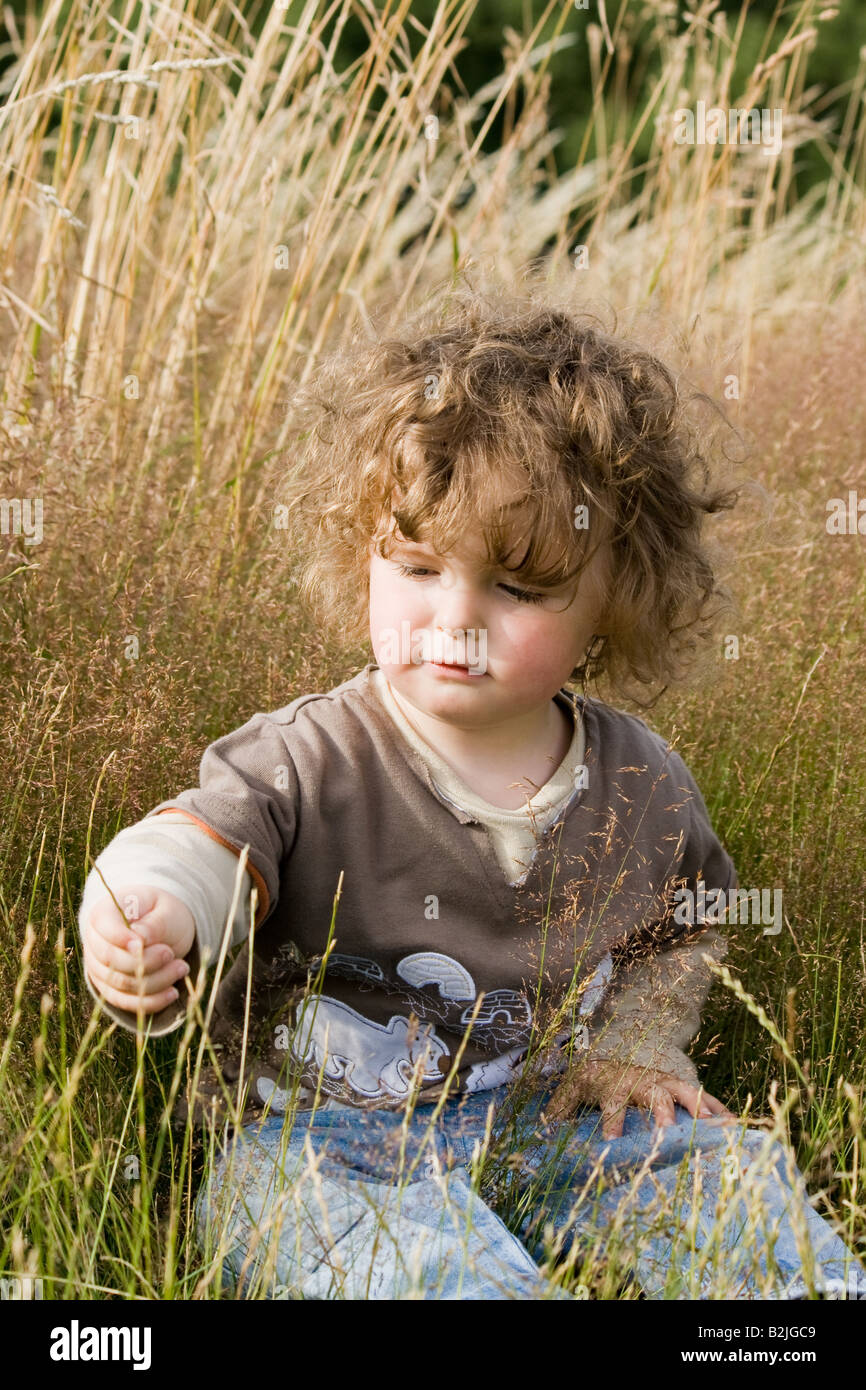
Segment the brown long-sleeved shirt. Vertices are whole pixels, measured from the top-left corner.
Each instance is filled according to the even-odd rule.
[[[284,1105],[294,1077],[305,1099],[317,1089],[351,1105],[401,1107],[417,1083],[423,1100],[437,1096],[452,1069],[457,1089],[479,1090],[513,1079],[569,985],[590,985],[556,1033],[560,1043],[587,1020],[593,1051],[696,1080],[695,1068],[682,1049],[694,1035],[711,977],[701,953],[720,956],[724,943],[711,927],[685,938],[670,916],[675,886],[729,889],[737,884],[733,865],[712,831],[700,793],[680,756],[638,718],[563,690],[555,698],[580,721],[580,739],[552,782],[581,750],[584,771],[535,828],[536,849],[518,878],[503,873],[503,853],[481,811],[457,804],[454,788],[383,703],[381,672],[372,664],[331,692],[302,696],[276,712],[258,715],[204,751],[198,787],[159,804],[144,821],[180,809],[204,832],[236,854],[249,845],[249,872],[258,891],[245,1078],[251,1082],[244,1118]],[[247,942],[220,984],[211,1031],[225,1080],[237,1092],[250,956]],[[323,960],[341,871],[333,944],[318,991],[303,988]],[[183,999],[153,1018],[154,1033],[181,1025]],[[204,1075],[198,1091],[206,1103],[222,1094],[214,1076]]]

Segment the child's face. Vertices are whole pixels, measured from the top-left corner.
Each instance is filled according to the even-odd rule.
[[[428,543],[404,541],[397,531],[387,560],[370,550],[370,634],[376,662],[397,692],[424,713],[467,727],[489,725],[531,713],[548,704],[581,660],[593,635],[601,631],[607,556],[602,547],[579,578],[575,600],[568,605],[575,583],[544,591],[535,588],[527,592],[544,595],[536,602],[525,598],[527,590],[508,570],[487,572],[483,539],[468,534],[445,556],[439,556]],[[458,634],[452,649],[437,647],[443,631]],[[478,672],[449,668],[435,662],[461,661]]]

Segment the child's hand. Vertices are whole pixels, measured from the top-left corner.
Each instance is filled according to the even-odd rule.
[[[167,891],[144,885],[111,888],[126,916],[133,924],[133,931],[126,926],[109,895],[96,903],[82,932],[85,967],[93,986],[115,1007],[146,1014],[159,1012],[179,997],[175,986],[190,970],[184,958],[195,941],[195,921],[184,903]]]
[[[598,1104],[602,1113],[602,1136],[605,1140],[622,1136],[625,1111],[628,1105],[646,1107],[654,1115],[657,1125],[663,1126],[675,1123],[674,1104],[679,1103],[692,1115],[702,1119],[714,1117],[724,1121],[736,1118],[721,1102],[703,1090],[668,1074],[639,1067],[625,1067],[615,1060],[586,1058],[576,1065],[558,1087],[544,1113],[548,1119],[559,1120],[569,1117],[578,1103]]]

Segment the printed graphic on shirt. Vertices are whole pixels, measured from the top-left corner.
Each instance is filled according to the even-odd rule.
[[[478,1047],[495,1052],[528,1042],[532,1019],[531,1007],[525,993],[503,988],[485,992],[476,1019],[472,1021],[478,994],[476,983],[466,967],[448,955],[425,950],[403,957],[394,968],[397,979],[389,979],[377,962],[360,957],[334,953],[328,960],[327,973],[363,982],[362,986],[377,987],[408,1014],[413,1013],[420,1019],[439,1024],[462,1038],[468,1025],[472,1022],[471,1039]]]
[[[499,989],[485,992],[473,1026],[473,1033],[480,1029],[492,1029],[500,1019],[508,1028],[518,1027],[522,1029],[530,1026],[532,1021],[532,1013],[526,996],[509,989]],[[471,1021],[475,1006],[475,1000],[473,1004],[465,1009],[461,1015],[461,1022],[467,1024]]]
[[[256,1091],[263,1104],[270,1104],[271,1112],[279,1114],[285,1113],[289,1108],[293,1093],[292,1089],[281,1089],[273,1079],[261,1072],[256,1078]],[[316,1090],[301,1086],[294,1090],[295,1107],[299,1112],[315,1108],[320,1113],[332,1107],[334,1103],[331,1097],[319,1095],[316,1099]]]
[[[396,967],[397,974],[409,984],[419,988],[429,984],[436,984],[443,999],[459,1001],[476,999],[476,988],[471,975],[462,965],[451,957],[433,952],[418,952],[402,959]]]
[[[464,1087],[467,1092],[475,1092],[493,1088],[510,1082],[518,1075],[521,1064],[526,1054],[526,1048],[515,1048],[509,1052],[491,1060],[473,1064],[466,1076]]]
[[[322,1073],[324,1088],[330,1082],[343,1083],[358,1095],[368,1099],[408,1096],[416,1075],[421,1085],[441,1080],[443,1075],[436,1062],[448,1055],[448,1049],[429,1026],[412,1027],[409,1018],[393,1015],[386,1027],[366,1018],[338,1000],[324,996],[307,998],[299,1008],[292,1049],[295,1059],[303,1065],[311,1064]]]
[[[334,952],[327,961],[326,974],[359,982],[363,990],[386,996],[393,1009],[387,1023],[376,1021],[329,994],[307,998],[298,1009],[293,1038],[287,1045],[306,1082],[321,1089],[322,1094],[357,1104],[398,1102],[408,1097],[414,1084],[438,1084],[448,1072],[452,1056],[470,1024],[472,1043],[492,1055],[466,1067],[461,1088],[471,1092],[493,1088],[515,1080],[525,1060],[534,1016],[525,993],[506,988],[478,991],[470,970],[453,957],[430,950],[408,954],[388,968],[366,957]],[[611,959],[608,953],[598,965],[581,1002],[580,1013],[584,1016],[597,1006],[609,982]],[[278,1113],[285,1110],[289,1095],[270,1077],[260,1074],[255,1085],[260,1099]]]
[[[579,1009],[579,1015],[585,1017],[594,1012],[601,1004],[611,980],[613,969],[613,962],[611,952],[606,952],[599,963],[584,989]]]
[[[380,964],[368,959],[339,953],[333,953],[329,956],[326,969],[328,973],[366,981],[373,984],[381,985],[386,981]]]

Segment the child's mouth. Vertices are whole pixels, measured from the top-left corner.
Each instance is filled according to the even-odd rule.
[[[452,674],[460,674],[469,677],[477,677],[486,673],[474,671],[463,665],[450,663],[434,662],[427,662],[434,670],[438,670]]]

